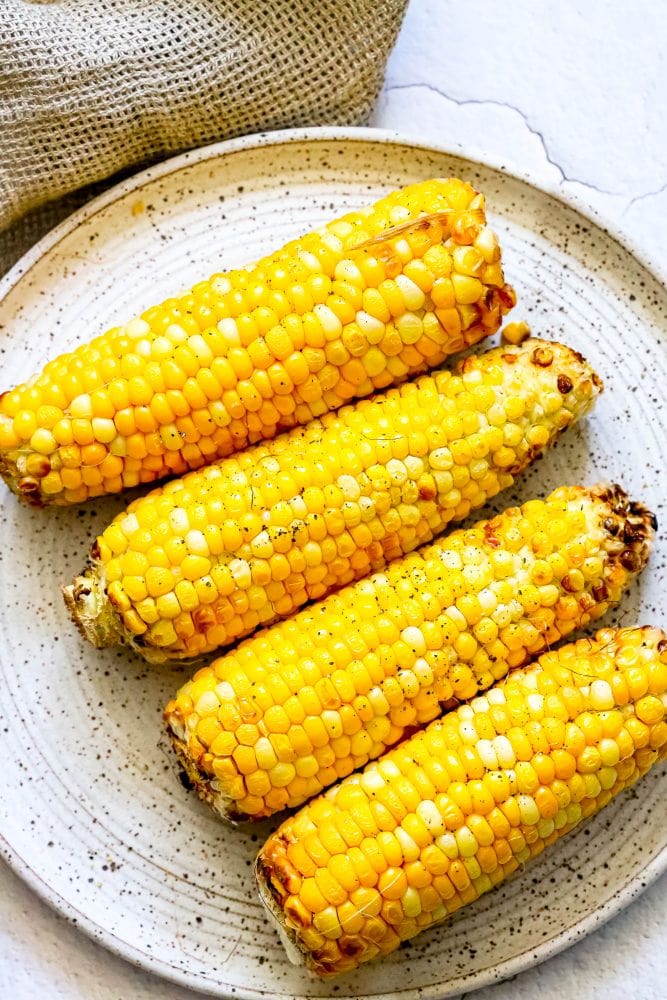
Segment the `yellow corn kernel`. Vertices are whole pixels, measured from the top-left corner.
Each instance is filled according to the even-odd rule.
[[[430,303],[427,293],[448,306],[447,331],[467,329],[476,318],[480,337],[496,330],[514,298],[503,282],[497,242],[486,226],[482,199],[474,209],[460,209],[451,203],[453,188],[438,180],[409,186],[371,207],[294,241],[251,269],[214,276],[179,298],[168,301],[50,364],[39,378],[6,394],[0,404],[3,430],[3,468],[13,489],[19,487],[18,455],[27,450],[48,457],[71,445],[109,445],[124,468],[98,483],[93,475],[79,487],[83,497],[122,487],[127,478],[126,461],[136,461],[138,481],[149,481],[244,447],[263,436],[272,436],[281,418],[295,414],[299,423],[338,407],[350,397],[372,393],[376,377],[384,385],[438,363],[465,343],[451,340],[437,322],[428,322],[428,338],[422,336]],[[54,479],[48,479],[48,492],[37,483],[41,502],[72,503],[65,485],[56,493]],[[326,349],[327,363],[315,369],[303,349]],[[368,345],[382,345],[383,358],[364,354]],[[386,232],[389,220],[402,218],[400,233]],[[291,394],[296,390],[306,402],[299,408]],[[449,281],[449,298],[437,285]],[[425,224],[435,210],[438,223]],[[310,408],[315,401],[322,405],[316,414]],[[403,204],[387,207],[396,196]]]
[[[233,458],[192,474],[134,503],[131,514],[120,514],[100,537],[101,551],[151,552],[150,565],[174,573],[173,583],[166,574],[124,571],[145,580],[148,595],[156,598],[174,588],[182,610],[191,613],[194,631],[179,636],[172,650],[161,646],[165,658],[199,654],[241,637],[256,627],[293,613],[299,605],[369,571],[369,547],[374,548],[373,569],[415,547],[426,535],[415,527],[428,522],[429,532],[440,530],[508,484],[502,444],[492,453],[502,459],[496,468],[485,458],[483,474],[476,472],[477,454],[490,454],[479,433],[479,412],[508,419],[502,405],[508,379],[514,392],[518,376],[534,388],[536,399],[553,388],[565,370],[573,387],[567,395],[573,417],[586,410],[594,396],[594,378],[579,357],[556,344],[548,348],[559,369],[534,364],[538,348],[534,340],[508,354],[507,347],[467,362],[457,374],[441,372],[365,405],[361,424],[353,408],[327,418],[315,437],[303,429],[243,454],[243,471]],[[452,645],[461,662],[451,692],[459,699],[473,696],[489,662],[496,664],[490,673],[500,677],[505,660],[513,667],[540,642],[540,633],[568,632],[581,609],[572,589],[587,597],[605,574],[605,561],[591,549],[585,561],[588,577],[570,562],[583,547],[578,539],[591,524],[568,501],[553,511],[562,550],[561,557],[560,583],[541,583],[554,576],[536,541],[549,538],[538,506],[516,521],[531,531],[507,529],[501,546],[484,555],[479,534],[460,577],[452,576]],[[393,645],[397,666],[412,668],[414,654],[438,649],[442,641],[441,608],[433,597],[429,622],[406,620],[401,643],[380,633],[381,641]],[[411,701],[416,693],[411,675],[403,673],[404,708],[393,698],[394,722],[404,726],[415,720]],[[101,463],[84,470],[84,485],[111,458],[99,442],[79,449],[82,460]],[[387,424],[419,423],[418,459],[406,434],[390,435]],[[524,440],[535,416],[525,406],[517,420],[517,441]],[[519,578],[519,553],[530,544],[531,582]],[[334,665],[346,668],[351,658],[343,642],[334,647]],[[512,600],[520,583],[520,603],[527,621],[513,622]],[[332,453],[344,455],[342,475],[329,464]],[[145,636],[141,648],[148,657],[158,655]],[[532,450],[524,445],[518,463],[530,461]],[[132,583],[137,601],[142,600],[140,584]],[[561,425],[554,424],[547,432],[553,437]],[[498,656],[494,641],[506,647]],[[365,492],[370,479],[372,499]]]
[[[444,809],[444,798],[421,798],[416,813],[401,816],[377,809],[380,792],[390,802],[392,788],[407,796],[428,762],[453,764],[471,744],[460,742],[478,716],[486,722],[488,737],[473,737],[478,743],[499,738],[494,718],[502,725],[501,707],[511,701],[516,716],[524,704],[526,739],[537,740],[537,699],[548,690],[548,711],[568,711],[573,686],[580,690],[580,714],[594,714],[602,692],[590,683],[636,667],[622,667],[623,659],[633,653],[641,657],[642,668],[655,677],[663,673],[656,669],[666,638],[659,629],[603,629],[594,640],[586,639],[541,656],[531,667],[517,670],[484,696],[443,716],[361,773],[350,777],[285,820],[261,850],[257,865],[260,882],[270,881],[276,906],[284,913],[310,966],[320,972],[345,971],[376,956],[376,941],[388,952],[422,928],[438,923],[463,904],[474,901],[579,822],[603,807],[632,775],[643,773],[659,756],[646,745],[632,748],[625,763],[609,749],[618,739],[605,735],[598,748],[587,742],[576,761],[577,769],[569,782],[573,800],[562,796],[566,788],[556,774],[559,748],[546,747],[530,766],[538,777],[538,787],[530,775],[531,793],[512,794],[509,780],[502,793],[499,808],[493,806],[486,819],[476,814],[466,819],[461,811],[452,828],[419,850],[405,830],[409,815],[429,818],[434,808]],[[369,825],[358,852],[368,862],[369,888],[358,887],[359,875],[340,833],[352,819],[352,810],[360,817],[365,803],[371,817],[381,817],[383,829]],[[667,727],[650,702],[642,706],[648,722],[628,717],[646,727],[656,742],[667,739]],[[456,793],[460,801],[483,802],[489,770],[485,778],[462,781]],[[630,707],[634,713],[647,696],[661,703],[667,692],[667,673],[661,688],[654,684],[655,694],[634,698]],[[330,940],[326,953],[308,931],[311,919]],[[615,761],[591,772],[586,754],[591,751]],[[360,935],[361,946],[351,950],[336,943],[345,939],[342,932]],[[299,886],[301,908],[294,909],[292,890]],[[480,748],[480,757],[491,751]]]
[[[270,685],[276,703],[266,703],[255,719],[272,736],[274,757],[265,765],[268,771],[279,763],[293,766],[276,772],[293,805],[341,777],[401,738],[405,728],[415,724],[423,708],[432,719],[439,699],[470,698],[540,648],[531,620],[541,589],[523,581],[532,579],[534,527],[557,513],[565,547],[584,532],[603,532],[599,545],[603,552],[610,509],[598,493],[570,487],[546,501],[532,501],[485,524],[451,535],[446,541],[405,560],[410,572],[397,562],[382,575],[362,582],[267,633],[238,647],[245,667],[237,689],[236,656],[218,661],[219,675],[229,673],[229,706],[240,704],[246,684]],[[649,745],[650,731],[639,715],[658,723],[654,695],[642,702],[633,718],[610,716],[611,690],[604,676],[584,688],[580,682],[563,686],[559,699],[549,691],[525,694],[509,682],[504,697],[484,701],[484,710],[463,722],[457,736],[458,752],[446,757],[446,795],[412,815],[422,794],[436,794],[424,776],[418,788],[400,787],[398,799],[379,771],[363,778],[377,787],[371,812],[382,823],[383,809],[404,819],[403,833],[417,850],[426,846],[431,835],[457,829],[463,816],[476,817],[469,832],[485,847],[489,836],[496,802],[511,825],[518,826],[538,808],[542,819],[551,820],[561,800],[540,794],[540,788],[554,781],[570,782],[570,794],[576,802],[586,794],[578,779],[614,765],[616,743],[619,756],[627,753],[623,739],[638,749]],[[503,644],[491,629],[485,644],[471,638],[466,616],[501,608],[496,593],[520,620],[502,626]],[[344,476],[340,487],[324,487],[325,498],[357,494]],[[200,607],[192,615],[208,627],[217,613]],[[431,622],[426,622],[419,595],[427,586]],[[402,463],[392,459],[382,475],[398,477]],[[385,612],[368,622],[380,599]],[[482,586],[475,594],[465,594],[466,586]],[[571,619],[567,616],[561,634],[567,634]],[[497,768],[513,769],[511,780]],[[318,660],[303,657],[314,650]],[[501,570],[494,584],[494,566]],[[287,507],[285,521],[294,515]]]

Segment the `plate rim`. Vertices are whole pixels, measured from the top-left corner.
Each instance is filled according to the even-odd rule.
[[[217,142],[185,151],[142,169],[128,177],[122,179],[77,209],[50,230],[22,255],[0,279],[0,303],[40,258],[83,223],[119,199],[151,182],[194,164],[251,149],[282,145],[303,141],[312,142],[338,140],[392,144],[457,157],[482,167],[490,168],[528,185],[541,193],[546,194],[578,213],[604,232],[635,258],[660,285],[667,285],[667,263],[658,262],[606,212],[592,205],[576,192],[562,190],[562,181],[555,182],[534,169],[524,169],[507,157],[499,156],[473,144],[423,142],[399,130],[378,128],[371,126],[312,126],[255,133]]]
[[[69,215],[46,234],[18,260],[0,280],[0,304],[44,256],[84,223],[119,200],[153,182],[195,164],[250,150],[303,142],[323,142],[340,141],[403,146],[417,150],[452,156],[483,168],[489,168],[528,185],[541,194],[545,194],[572,210],[602,231],[635,259],[659,285],[667,283],[667,267],[650,258],[643,248],[604,212],[588,203],[576,193],[562,190],[562,184],[473,145],[422,142],[398,130],[347,126],[319,126],[262,132],[221,141],[180,153],[121,180]],[[570,927],[516,956],[474,973],[457,977],[453,990],[447,982],[382,994],[383,1000],[443,1000],[460,994],[461,989],[477,989],[499,982],[544,962],[600,927],[637,898],[667,870],[667,843],[637,874],[624,883],[611,898]],[[232,994],[226,987],[192,979],[192,974],[138,949],[112,931],[104,929],[41,879],[4,835],[0,832],[0,855],[16,875],[57,913],[99,945],[132,964],[175,984],[200,992],[231,998]],[[257,1000],[268,995],[265,991],[236,988],[232,995],[239,1000]],[[357,998],[338,993],[339,1000],[353,1000]],[[295,996],[294,1000],[308,1000]]]
[[[617,893],[570,928],[537,945],[534,949],[474,973],[457,977],[450,985],[446,982],[385,993],[367,995],[368,1000],[454,1000],[464,993],[500,983],[542,963],[564,951],[599,928],[641,896],[664,872],[667,865],[667,848],[663,848],[641,872],[629,879]],[[191,973],[169,965],[149,954],[137,951],[113,932],[101,930],[92,920],[45,884],[0,833],[0,855],[14,872],[47,905],[76,929],[81,931],[96,944],[133,965],[164,980],[202,994],[238,1000],[265,1000],[269,995],[266,991],[236,988],[233,994],[220,987],[204,982],[192,982]],[[364,1000],[356,994],[337,993],[337,1000]],[[312,1000],[304,994],[294,994],[291,1000]]]

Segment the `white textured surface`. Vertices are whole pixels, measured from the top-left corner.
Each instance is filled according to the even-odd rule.
[[[607,212],[655,259],[667,256],[667,237],[660,221],[667,207],[667,172],[664,128],[657,117],[667,81],[661,47],[666,15],[660,6],[640,0],[630,8],[622,2],[536,5],[523,2],[451,4],[442,0],[414,0],[389,68],[387,86],[375,118],[376,125],[399,128],[422,139],[470,144],[558,182]],[[137,971],[77,933],[39,901],[10,871],[0,870],[0,996],[104,1000],[108,997],[179,1000],[193,995]],[[663,998],[667,965],[663,944],[667,918],[667,878],[663,878],[632,906],[603,929],[560,956],[512,981],[477,993],[476,1000],[527,1000],[533,996],[614,1000],[621,997]]]
[[[174,980],[223,995],[283,997],[421,995],[432,1000],[524,970],[593,928],[640,892],[640,883],[667,863],[663,810],[667,791],[667,768],[658,768],[642,782],[641,795],[622,796],[577,834],[554,846],[532,870],[468,907],[448,926],[413,941],[408,960],[399,953],[331,984],[315,982],[288,963],[257,900],[249,866],[266,828],[226,832],[210,811],[182,792],[158,741],[161,710],[183,678],[167,665],[157,670],[113,650],[96,651],[73,631],[56,593],[79,566],[91,539],[124,503],[119,497],[100,500],[79,510],[31,511],[6,492],[0,498],[0,590],[9,609],[25,610],[22,624],[0,629],[0,712],[6,720],[0,739],[6,774],[0,808],[0,832],[14,859],[38,890],[114,950]],[[507,273],[514,275],[523,313],[538,332],[556,334],[591,360],[607,388],[589,420],[523,476],[501,504],[544,495],[563,482],[620,481],[662,518],[665,495],[662,479],[667,414],[658,397],[667,379],[666,294],[629,253],[566,205],[498,170],[431,149],[387,140],[376,130],[342,129],[259,137],[201,149],[129,180],[62,228],[7,280],[0,305],[5,380],[11,384],[39,366],[47,342],[57,354],[83,333],[101,332],[111,316],[131,316],[178,285],[191,285],[201,274],[232,267],[359,201],[361,184],[369,201],[420,176],[471,176],[486,194],[501,239]],[[665,595],[665,537],[657,542],[652,568],[626,596],[610,620],[653,621]],[[139,191],[147,209],[129,224]],[[632,434],[626,433],[631,389]],[[620,842],[608,832],[624,830]]]
[[[396,47],[388,65],[385,86],[372,124],[397,128],[422,140],[475,147],[561,185],[612,217],[654,257],[667,257],[667,227],[659,225],[667,210],[667,135],[664,124],[664,100],[667,84],[664,41],[667,24],[666,5],[647,0],[563,0],[559,3],[536,3],[532,0],[465,0],[412,0]]]

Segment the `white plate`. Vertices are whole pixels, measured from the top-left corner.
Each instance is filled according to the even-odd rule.
[[[256,897],[250,864],[269,824],[247,832],[227,828],[179,784],[161,734],[161,710],[184,676],[174,669],[151,668],[124,652],[96,652],[82,641],[68,621],[58,588],[81,568],[93,536],[125,503],[119,497],[68,510],[31,510],[3,490],[0,532],[0,587],[4,608],[0,630],[0,746],[4,775],[0,823],[3,851],[12,866],[49,902],[118,954],[174,980],[224,997],[443,997],[508,976],[556,952],[613,914],[667,867],[667,833],[664,823],[667,769],[660,769],[504,887],[486,896],[449,923],[423,935],[390,959],[333,982],[321,983],[289,965]],[[515,318],[528,318],[535,333],[565,340],[585,353],[605,379],[606,391],[589,421],[570,435],[498,505],[544,493],[561,483],[616,479],[664,518],[667,358],[665,293],[645,264],[581,212],[525,181],[469,159],[368,130],[327,129],[238,140],[176,158],[118,186],[65,222],[17,265],[0,287],[0,344],[3,384],[14,384],[52,356],[214,271],[252,260],[300,232],[400,185],[435,175],[461,175],[485,192],[490,215],[504,246],[506,273],[520,296]],[[660,539],[650,568],[616,615],[625,623],[663,623],[666,544]]]

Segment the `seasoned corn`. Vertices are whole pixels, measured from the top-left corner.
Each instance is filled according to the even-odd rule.
[[[531,501],[392,563],[385,572],[357,583],[254,636],[194,675],[167,707],[165,715],[176,751],[197,792],[225,818],[260,818],[300,804],[400,741],[407,729],[427,723],[459,701],[470,699],[544,648],[605,613],[647,561],[654,523],[651,513],[630,501],[619,487],[563,487],[544,500]]]
[[[367,575],[431,539],[452,521],[461,520],[507,486],[565,428],[589,409],[601,386],[598,377],[580,356],[563,345],[533,340],[518,348],[501,348],[465,360],[454,374],[442,371],[352,406],[169,484],[132,503],[98,538],[87,570],[64,590],[66,601],[81,632],[97,646],[126,642],[153,662],[198,656],[237,639],[354,580]]]
[[[448,356],[496,331],[505,312],[514,304],[514,292],[504,283],[497,240],[485,225],[484,198],[462,181],[437,179],[414,184],[295,241],[250,268],[219,274],[46,365],[42,373],[0,397],[0,472],[12,490],[36,504],[69,504],[183,473],[336,408],[441,363]]]
[[[291,959],[325,975],[338,974],[398,948],[401,942],[442,921],[501,882],[633,783],[667,752],[667,637],[659,628],[601,630],[594,639],[584,639],[543,655],[534,666],[515,672],[468,705],[459,707],[288,818],[267,842],[257,858],[256,873],[261,897],[277,924]],[[629,691],[639,678],[642,697]]]

